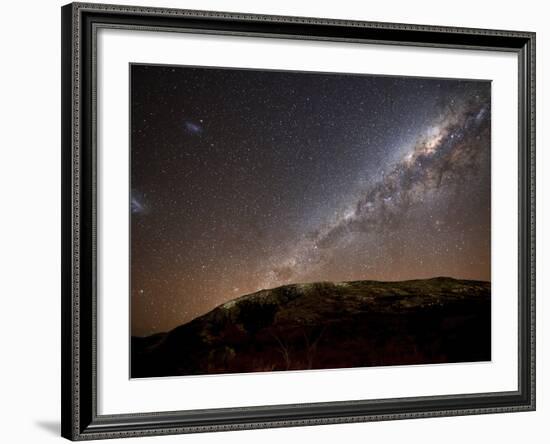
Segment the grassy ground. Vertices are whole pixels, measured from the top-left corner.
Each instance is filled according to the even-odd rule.
[[[359,281],[339,283],[326,282],[289,285],[244,296],[229,302],[194,320],[167,333],[145,338],[132,338],[132,377],[319,369],[413,364],[483,361],[491,359],[490,283],[442,278],[397,282]]]

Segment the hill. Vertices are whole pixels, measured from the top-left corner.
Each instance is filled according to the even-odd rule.
[[[133,378],[163,376],[358,367],[415,364],[484,361],[491,359],[491,318],[490,283],[440,277],[431,279],[395,282],[359,281],[332,283],[293,284],[261,291],[232,300],[169,332],[145,338],[133,337],[131,345],[131,374]]]

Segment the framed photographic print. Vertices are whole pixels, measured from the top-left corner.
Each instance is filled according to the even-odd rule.
[[[62,436],[74,440],[534,410],[535,406],[535,126],[535,33],[74,3],[62,8],[62,260]]]

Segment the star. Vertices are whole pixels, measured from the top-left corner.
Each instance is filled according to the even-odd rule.
[[[490,224],[491,83],[487,81],[217,68],[132,65],[131,213],[131,286],[138,290],[132,293],[132,334],[143,335],[170,330],[232,299],[262,289],[293,283],[357,280],[400,280],[446,275],[469,279],[490,280]]]

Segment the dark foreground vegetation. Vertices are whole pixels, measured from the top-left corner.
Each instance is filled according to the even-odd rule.
[[[132,378],[166,376],[293,370],[484,361],[491,360],[490,283],[442,278],[397,282],[359,281],[340,283],[295,284],[262,291],[233,300],[192,321],[169,332],[143,338],[133,337],[131,345],[131,374]]]

